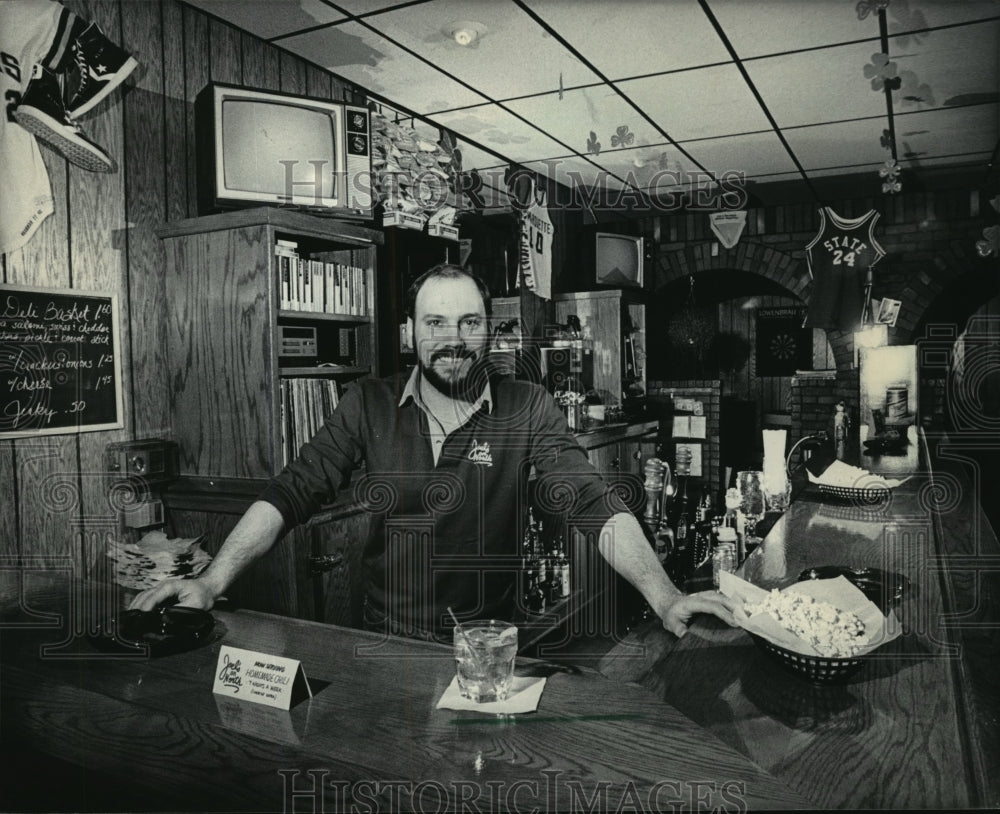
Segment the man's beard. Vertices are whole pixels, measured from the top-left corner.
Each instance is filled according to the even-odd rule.
[[[429,364],[419,363],[421,375],[430,385],[443,394],[451,398],[470,402],[475,400],[481,394],[486,382],[488,370],[482,356],[466,348],[454,350],[441,350],[432,354]],[[455,358],[461,360],[471,360],[468,370],[461,376],[449,379],[439,374],[434,368],[434,363],[441,358]]]

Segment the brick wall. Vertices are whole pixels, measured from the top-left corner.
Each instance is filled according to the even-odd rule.
[[[900,299],[902,304],[896,327],[890,329],[889,344],[908,344],[916,341],[915,331],[935,299],[950,286],[958,284],[964,275],[996,274],[996,260],[979,258],[974,247],[984,228],[996,222],[996,215],[987,203],[988,191],[965,188],[833,201],[830,206],[843,217],[854,218],[874,208],[881,214],[874,233],[887,254],[875,267],[872,297]],[[713,255],[714,238],[707,213],[669,214],[641,219],[639,228],[652,247],[651,289],[656,291],[708,270],[734,270],[760,275],[784,287],[790,295],[807,303],[812,288],[804,249],[819,229],[819,204],[798,203],[749,209],[746,227],[737,245],[728,250],[719,245]],[[838,369],[849,369],[854,363],[853,333],[828,331],[827,335]]]
[[[996,259],[979,258],[974,249],[983,229],[997,221],[987,201],[991,191],[963,188],[834,201],[829,204],[842,217],[855,218],[874,208],[881,213],[874,234],[887,253],[875,268],[872,295],[876,299],[887,296],[902,302],[896,326],[889,329],[889,345],[911,344],[923,339],[926,332],[922,322],[937,299],[951,288],[961,287],[979,275],[996,275]],[[652,247],[651,290],[660,294],[668,285],[685,292],[686,277],[710,270],[730,270],[761,275],[785,288],[792,296],[807,304],[812,287],[804,250],[819,228],[818,203],[798,203],[749,209],[745,231],[733,250],[717,245],[706,213],[667,214],[641,219],[639,229]],[[827,331],[827,337],[837,368],[826,377],[797,377],[792,381],[790,442],[828,426],[836,401],[845,400],[857,429],[859,390],[852,332]],[[660,392],[687,386],[690,382],[655,382]]]
[[[804,436],[824,430],[829,431],[836,404],[844,400],[851,426],[856,434],[859,420],[859,379],[857,368],[840,371],[825,371],[807,375],[797,375],[792,381],[790,444]]]

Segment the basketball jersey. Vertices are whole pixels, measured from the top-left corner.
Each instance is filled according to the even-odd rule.
[[[0,84],[5,110],[0,121],[0,252],[11,252],[25,245],[53,210],[53,201],[47,171],[34,136],[14,121],[10,111],[17,106],[31,78],[34,64],[39,63],[51,69],[58,67],[67,51],[75,15],[53,0],[1,0],[0,5]]]
[[[873,209],[856,219],[843,218],[828,207],[820,209],[820,230],[806,247],[809,270],[813,281],[805,327],[852,331],[860,326],[865,304],[867,282],[871,270],[885,252],[875,239],[873,231],[880,214]]]
[[[547,195],[545,189],[539,187],[532,178],[529,185],[527,206],[521,211],[520,222],[520,265],[525,287],[543,298],[551,299],[552,295],[551,277],[553,226],[546,203]]]

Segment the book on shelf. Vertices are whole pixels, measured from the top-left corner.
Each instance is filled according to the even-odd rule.
[[[321,379],[301,377],[282,378],[279,384],[279,394],[282,452],[282,461],[286,464],[297,454],[300,447],[311,439],[338,405],[340,393],[338,382],[332,379]]]
[[[276,273],[279,289],[279,307],[283,310],[354,316],[367,316],[369,312],[368,305],[368,274],[364,268],[346,263],[308,258],[299,255],[295,242],[278,239],[275,248]]]

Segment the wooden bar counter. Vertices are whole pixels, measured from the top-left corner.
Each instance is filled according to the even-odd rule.
[[[636,681],[824,809],[964,809],[996,804],[995,752],[997,690],[991,667],[974,676],[976,641],[962,634],[961,619],[972,619],[972,630],[992,631],[994,660],[997,609],[976,608],[987,583],[962,588],[955,576],[997,561],[996,539],[986,530],[973,544],[969,526],[978,507],[973,493],[956,474],[926,467],[895,489],[888,504],[867,507],[832,501],[810,484],[803,489],[742,567],[740,576],[764,588],[787,587],[808,569],[825,566],[879,569],[903,575],[910,585],[896,611],[902,623],[903,635],[875,650],[858,673],[839,685],[816,685],[780,666],[741,629],[732,629],[709,617],[698,618],[687,635],[679,641],[653,622],[643,624],[618,643],[599,665],[603,673],[620,681]],[[994,690],[981,690],[991,680]]]
[[[518,673],[549,676],[536,713],[507,716],[435,708],[455,672],[450,647],[248,611],[212,611],[217,621],[212,640],[195,650],[159,657],[105,656],[86,638],[79,611],[100,610],[99,601],[29,566],[4,572],[4,621],[0,633],[0,739],[3,771],[0,810],[66,811],[440,811],[694,810],[799,809],[811,803],[641,687],[617,684],[594,671],[519,659]],[[221,644],[300,659],[315,693],[286,712],[213,694],[212,686]]]

